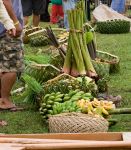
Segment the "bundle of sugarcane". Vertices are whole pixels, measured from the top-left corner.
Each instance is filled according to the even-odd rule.
[[[96,77],[97,75],[95,70],[92,64],[90,56],[88,51],[87,50],[86,39],[86,35],[84,31],[83,24],[84,24],[83,17],[83,10],[79,9],[72,9],[74,10],[70,10],[66,13],[68,13],[69,24],[70,28],[69,33],[68,45],[66,55],[64,64],[63,68],[63,72],[69,74],[70,74],[73,76],[87,75],[90,77]]]
[[[85,22],[87,22],[86,11],[85,4],[85,0],[79,0],[79,2],[77,2],[76,7],[77,9],[81,9],[83,12],[83,20],[86,31],[86,42],[87,46],[90,56],[94,61],[96,57],[96,45],[94,40],[93,31],[91,31],[92,27],[87,23]]]
[[[60,55],[64,58],[65,58],[65,50],[63,46],[61,45],[60,44],[57,39],[52,30],[51,27],[46,27],[46,29],[47,30],[43,31],[45,37],[47,37],[51,44],[59,50]]]

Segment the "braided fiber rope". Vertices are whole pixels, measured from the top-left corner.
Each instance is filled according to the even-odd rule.
[[[96,117],[89,115],[78,113],[63,113],[63,114],[51,116],[49,118],[49,129],[51,133],[81,133],[88,132],[86,133],[103,132],[107,132],[109,124],[107,120],[101,117]]]

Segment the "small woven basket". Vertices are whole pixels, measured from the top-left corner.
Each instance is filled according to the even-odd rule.
[[[98,51],[97,49],[96,53],[97,52],[96,56],[97,54],[97,58],[99,58],[103,60],[105,62],[102,62],[105,66],[107,69],[107,63],[109,66],[109,73],[115,73],[119,72],[120,68],[119,64],[120,60],[118,56],[114,55],[111,54],[103,51]]]
[[[49,131],[52,133],[81,133],[88,132],[86,133],[103,132],[107,132],[109,124],[107,120],[102,117],[93,117],[95,116],[79,113],[65,113],[61,114],[52,116],[49,117]]]

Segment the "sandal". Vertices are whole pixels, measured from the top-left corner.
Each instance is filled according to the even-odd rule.
[[[0,126],[6,126],[7,124],[7,122],[3,120],[0,120]]]
[[[24,110],[24,108],[15,106],[14,107],[6,108],[0,108],[0,111],[6,111],[15,112]]]

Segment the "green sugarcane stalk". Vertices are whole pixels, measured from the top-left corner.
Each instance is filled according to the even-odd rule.
[[[85,69],[84,63],[80,48],[79,43],[79,42],[76,32],[72,31],[73,32],[70,32],[71,37],[70,35],[71,45],[74,57],[76,61],[77,68],[80,75],[84,75],[86,74]],[[74,22],[75,16],[74,18],[73,12],[76,10],[71,10],[71,12],[70,10],[68,14],[70,29],[75,29],[75,23],[77,22]]]
[[[83,12],[83,19],[84,23],[87,21],[86,16],[85,1],[86,0],[81,0],[78,2],[77,3],[75,8],[77,9],[81,9]]]
[[[63,72],[69,74],[70,74],[71,70],[72,54],[71,41],[69,39],[70,39],[70,35],[69,37],[68,42],[68,46],[65,59],[63,68]]]
[[[110,109],[109,114],[131,114],[131,108],[120,108],[118,109],[119,108],[111,110]]]
[[[81,33],[77,33],[79,38],[79,42],[81,50],[85,65],[86,71],[88,72],[90,71],[96,74],[95,70],[91,61],[90,55],[88,51],[87,50],[86,40],[85,33],[83,32]],[[77,15],[77,20],[79,21],[77,25],[76,23],[76,29],[81,30],[83,29],[84,20],[81,19],[82,17],[83,19],[84,14],[85,14],[83,10],[82,12],[80,8],[79,10],[76,10],[77,14],[76,17]],[[84,8],[83,1],[81,1],[81,5],[83,5],[80,7]],[[79,19],[80,16],[80,20]]]
[[[83,52],[83,56],[85,64],[86,70],[89,71],[90,71],[96,74],[96,72],[91,61],[91,59],[89,53],[86,49],[87,49],[86,40],[86,36],[84,33],[82,37],[83,40],[83,44],[85,48],[85,50]]]
[[[78,77],[79,75],[79,71],[78,73],[76,62],[73,56],[72,59],[73,57],[72,62],[71,75],[74,77]]]

